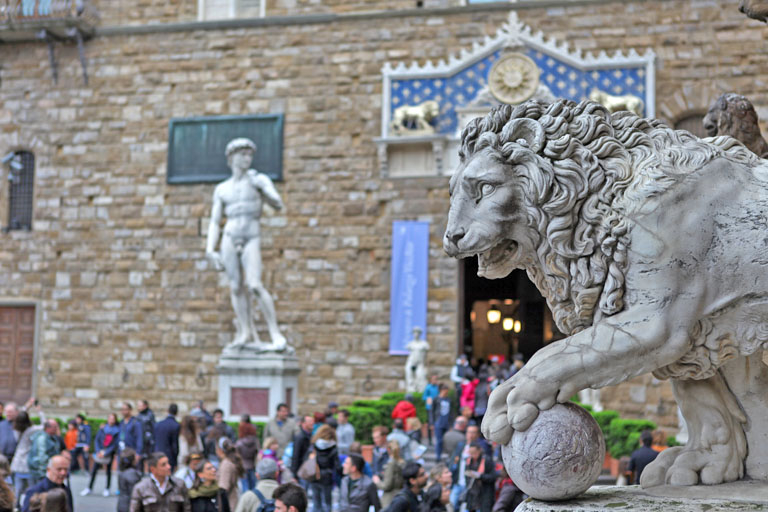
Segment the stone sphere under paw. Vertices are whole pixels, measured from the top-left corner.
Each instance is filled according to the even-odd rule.
[[[509,443],[501,448],[504,465],[510,477],[521,490],[533,498],[548,501],[564,500],[578,496],[588,489],[597,479],[601,471],[605,454],[605,442],[599,426],[589,412],[573,403],[556,404],[551,409],[541,412],[531,426],[524,432],[515,431]]]

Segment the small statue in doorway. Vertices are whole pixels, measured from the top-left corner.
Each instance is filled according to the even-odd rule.
[[[423,392],[427,384],[426,357],[430,347],[426,340],[419,339],[423,330],[418,326],[413,328],[413,338],[405,347],[410,351],[405,366],[405,370],[406,392],[412,393]]]

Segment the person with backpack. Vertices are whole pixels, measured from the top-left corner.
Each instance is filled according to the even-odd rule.
[[[234,512],[275,512],[275,503],[273,498],[273,494],[278,485],[277,479],[279,470],[277,463],[273,459],[267,458],[262,458],[256,466],[257,485],[253,490],[245,492],[241,497]]]
[[[336,476],[340,473],[340,462],[336,442],[336,431],[329,425],[322,425],[313,436],[311,450],[317,465],[319,478],[309,483],[313,500],[313,512],[332,512],[332,492]]]

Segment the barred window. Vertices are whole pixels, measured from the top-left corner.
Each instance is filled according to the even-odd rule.
[[[9,186],[9,210],[7,230],[31,230],[32,224],[33,200],[34,168],[34,154],[27,151],[18,151],[10,161],[8,178]]]

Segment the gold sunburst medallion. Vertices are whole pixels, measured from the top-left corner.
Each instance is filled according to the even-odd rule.
[[[539,69],[532,59],[520,53],[511,53],[500,58],[492,67],[489,73],[489,88],[491,93],[498,101],[508,104],[518,104],[528,99],[536,92],[539,81]]]

